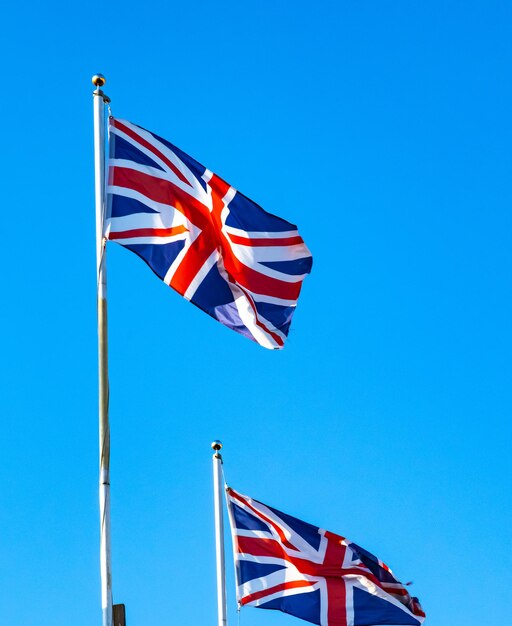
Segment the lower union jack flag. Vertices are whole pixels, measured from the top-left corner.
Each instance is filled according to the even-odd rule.
[[[345,538],[292,517],[228,488],[227,497],[233,538],[237,583],[237,597],[239,604],[279,610],[321,626],[420,625],[425,617],[417,598],[412,597],[384,563],[368,552]]]
[[[105,236],[131,250],[141,257],[161,279],[194,304],[222,323],[267,348],[283,348],[304,277],[311,271],[312,257],[294,225],[267,212],[196,161],[167,141],[131,123],[112,118],[109,125],[110,143],[108,206]]]

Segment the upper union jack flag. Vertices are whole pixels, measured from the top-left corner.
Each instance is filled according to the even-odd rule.
[[[425,616],[417,598],[411,597],[404,586],[395,579],[390,569],[373,555],[347,539],[292,517],[228,488],[227,497],[233,538],[237,583],[237,597],[239,604],[279,610],[321,626],[360,626],[385,624],[402,625],[421,625]]]
[[[108,212],[104,235],[138,254],[160,278],[194,304],[225,325],[266,347],[274,349],[283,347],[304,277],[311,271],[312,257],[294,225],[265,211],[210,171],[167,141],[131,123],[110,118],[110,150],[108,197]]]

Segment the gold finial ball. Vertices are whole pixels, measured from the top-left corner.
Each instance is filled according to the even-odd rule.
[[[106,78],[101,74],[95,74],[92,78],[92,83],[97,87],[103,87],[106,82]]]
[[[222,443],[218,440],[216,440],[211,443],[211,446],[214,451],[219,451],[222,447]]]

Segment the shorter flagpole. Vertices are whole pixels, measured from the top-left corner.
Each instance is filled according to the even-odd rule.
[[[214,503],[215,527],[216,561],[217,589],[218,617],[218,626],[227,626],[226,580],[225,571],[224,537],[223,514],[223,500],[224,494],[222,472],[222,458],[220,451],[222,447],[222,443],[217,440],[210,445],[214,451],[212,459],[213,463]]]

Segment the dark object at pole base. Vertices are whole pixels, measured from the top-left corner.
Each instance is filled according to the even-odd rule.
[[[126,626],[125,608],[125,604],[118,604],[113,606],[113,626]]]

